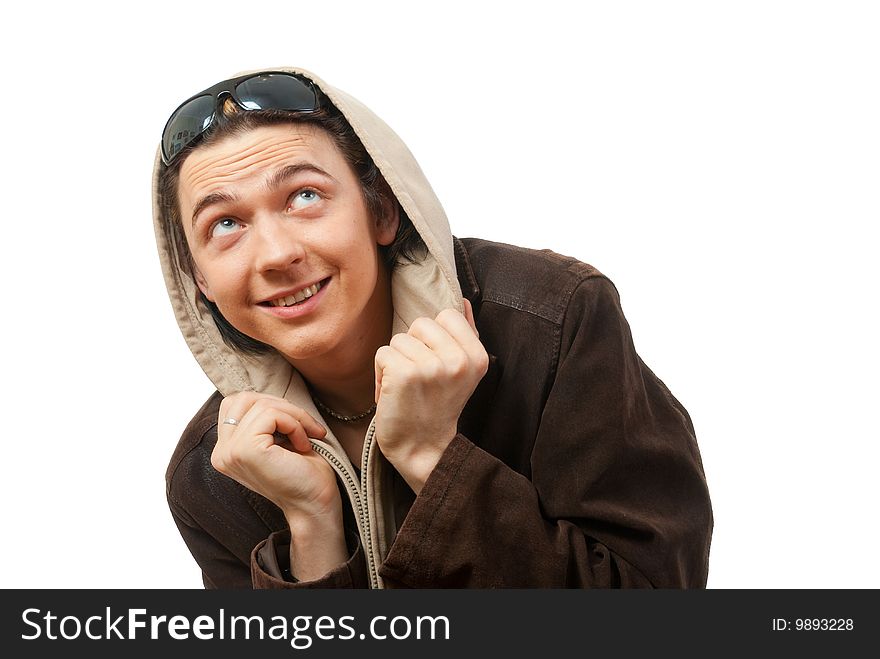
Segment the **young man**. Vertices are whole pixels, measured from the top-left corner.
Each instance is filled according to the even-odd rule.
[[[594,268],[570,258],[477,240],[452,238],[443,209],[408,150],[389,128],[360,103],[304,71],[255,72],[224,81],[184,102],[167,123],[156,173],[156,228],[164,272],[178,321],[195,356],[218,389],[187,427],[168,469],[168,495],[172,513],[210,587],[613,587],[702,587],[706,583],[712,514],[693,427],[685,409],[637,356],[614,286]]]

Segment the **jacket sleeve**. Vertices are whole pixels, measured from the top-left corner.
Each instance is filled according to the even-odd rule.
[[[246,565],[230,549],[209,533],[186,511],[184,507],[169,496],[168,501],[173,518],[184,541],[202,571],[202,580],[206,589],[244,589],[251,588],[251,577]]]
[[[251,568],[253,587],[259,589],[333,588],[368,588],[369,584],[363,552],[357,534],[347,533],[347,540],[349,547],[355,547],[350,552],[350,557],[346,562],[330,571],[318,579],[309,581],[299,581],[291,576],[289,553],[291,535],[289,529],[271,534],[268,539],[256,546],[251,556]]]
[[[705,587],[712,522],[711,508],[693,427],[685,410],[636,354],[615,287],[603,276],[585,278],[573,292],[561,329],[557,365],[532,450],[530,478],[518,473],[459,433],[450,444],[409,511],[380,572],[389,585],[423,587]]]

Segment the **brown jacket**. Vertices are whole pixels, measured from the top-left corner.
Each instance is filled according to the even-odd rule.
[[[460,417],[459,431],[417,498],[388,464],[384,469],[386,523],[391,529],[387,546],[366,547],[351,506],[345,511],[352,558],[316,582],[292,583],[284,579],[290,538],[282,514],[272,503],[215,471],[210,464],[221,395],[212,396],[185,430],[167,471],[168,501],[182,535],[203,572],[206,587],[369,587],[371,583],[365,552],[377,551],[378,586],[396,587],[705,587],[713,517],[694,430],[688,413],[636,354],[615,286],[596,269],[570,258],[474,239],[454,240],[455,265],[462,292],[473,304],[480,337],[490,355],[491,366]]]

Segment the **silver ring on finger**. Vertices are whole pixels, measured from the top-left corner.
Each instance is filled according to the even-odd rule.
[[[239,422],[236,418],[228,417],[221,423],[225,424],[235,426],[239,424]]]

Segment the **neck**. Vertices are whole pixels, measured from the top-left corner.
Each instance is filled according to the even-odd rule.
[[[375,379],[373,363],[371,358],[368,369],[363,369],[359,372],[352,371],[346,374],[340,372],[328,373],[305,372],[300,368],[301,373],[318,399],[337,414],[351,416],[363,413],[373,404]]]
[[[336,412],[343,415],[357,415],[367,410],[375,401],[375,368],[374,363],[376,351],[390,342],[393,310],[391,299],[390,277],[385,268],[380,266],[376,289],[369,303],[372,311],[369,322],[363,323],[357,336],[342,343],[330,353],[311,359],[292,362],[320,400]]]

